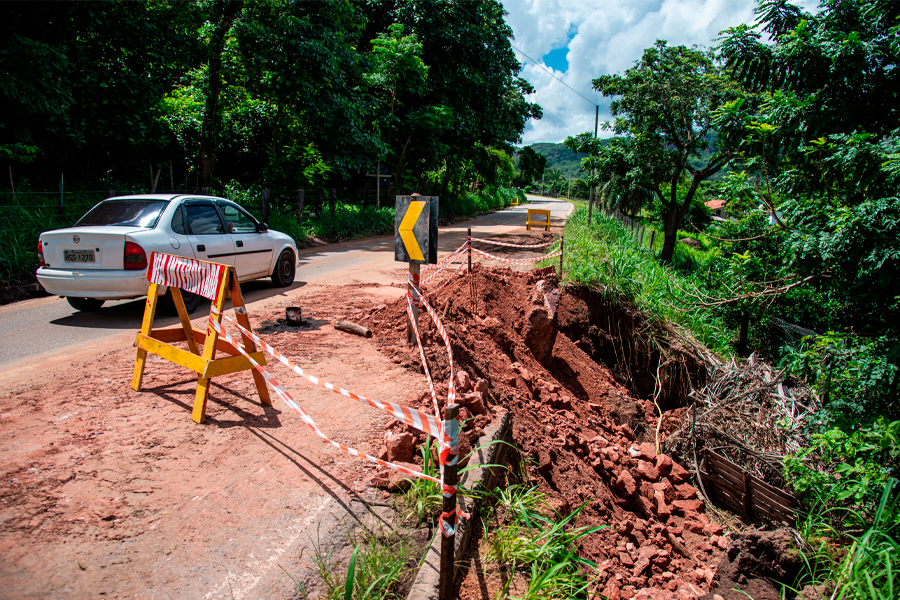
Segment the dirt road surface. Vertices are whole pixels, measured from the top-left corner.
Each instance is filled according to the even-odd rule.
[[[344,524],[366,515],[364,482],[371,469],[364,462],[322,444],[276,397],[272,408],[261,406],[248,372],[214,379],[205,425],[189,420],[196,380],[189,372],[155,357],[148,361],[142,393],[130,389],[135,350],[131,345],[142,315],[143,301],[117,302],[95,314],[73,314],[63,299],[45,298],[0,308],[0,594],[0,598],[285,598],[297,594],[297,582],[311,586],[312,549],[316,541],[326,551],[336,546]],[[376,399],[404,403],[425,389],[425,377],[401,367],[379,351],[376,341],[335,331],[330,324],[339,319],[353,320],[404,293],[406,266],[393,261],[393,239],[387,237],[302,251],[297,283],[286,290],[273,290],[265,281],[245,285],[252,322],[263,338],[315,375]],[[278,368],[278,377],[328,434],[346,444],[373,452],[380,446],[387,418]],[[474,235],[490,236],[524,229],[524,206],[441,230],[440,249],[444,254],[460,246],[470,225]],[[300,305],[311,325],[297,332],[277,324],[287,305]],[[561,218],[572,208],[563,202],[537,201]],[[209,307],[201,305],[193,322],[201,328]]]

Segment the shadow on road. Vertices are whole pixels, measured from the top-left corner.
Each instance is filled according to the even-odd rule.
[[[75,311],[67,316],[51,320],[50,323],[56,325],[97,329],[140,329],[146,298],[141,298],[104,307],[95,312],[85,312]],[[284,288],[275,288],[270,281],[260,280],[240,284],[245,301],[249,303],[281,295],[285,296],[290,292],[306,285],[304,281],[295,281],[291,286]],[[154,328],[160,328],[178,324],[178,316],[169,316],[158,309],[154,321]],[[210,301],[203,299],[194,313],[190,315],[192,319],[204,316],[209,313]],[[231,304],[227,301],[226,308],[231,308]]]

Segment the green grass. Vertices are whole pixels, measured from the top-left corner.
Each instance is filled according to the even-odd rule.
[[[695,266],[694,273],[701,274],[711,252],[699,253],[680,244],[677,250],[673,268],[660,264],[657,253],[642,246],[631,234],[631,229],[595,210],[592,217],[593,226],[589,226],[586,207],[578,206],[567,222],[564,230],[565,244],[564,281],[605,289],[610,301],[627,300],[656,319],[674,322],[688,330],[712,351],[729,356],[733,351],[731,345],[732,334],[721,320],[707,310],[700,308],[689,310],[681,308],[689,304],[690,297],[681,290],[694,293],[698,288],[691,274],[680,271],[677,266],[690,258]],[[662,246],[662,236],[658,234],[653,246]]]
[[[597,567],[594,563],[579,556],[577,544],[583,538],[606,526],[591,526],[576,527],[574,523],[583,506],[560,519],[548,505],[546,496],[533,487],[516,484],[494,490],[488,497],[493,500],[495,514],[503,524],[488,533],[485,525],[488,547],[485,560],[497,563],[513,572],[520,571],[529,583],[521,599],[576,598],[585,594],[591,582],[590,571]],[[511,576],[497,596],[505,596],[512,581]]]
[[[355,548],[346,572],[338,568],[331,554],[322,551],[320,543],[314,544],[313,557],[314,569],[324,583],[325,597],[329,600],[385,600],[402,598],[398,594],[400,585],[415,568],[412,546],[396,531],[366,530],[358,534],[348,530],[348,537]]]

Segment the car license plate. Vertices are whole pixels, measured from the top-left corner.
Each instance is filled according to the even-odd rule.
[[[64,250],[64,260],[68,263],[91,263],[95,262],[94,254],[94,250]]]

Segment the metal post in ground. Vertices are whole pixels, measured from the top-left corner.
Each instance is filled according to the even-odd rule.
[[[561,278],[563,274],[564,250],[564,240],[561,235],[560,242],[560,249],[559,272],[559,277]]]
[[[408,292],[412,298],[412,309],[413,317],[418,325],[419,307],[419,302],[418,291],[420,283],[420,263],[409,262],[408,288]],[[410,345],[416,345],[415,334],[413,328],[413,324],[407,316],[407,343]]]
[[[445,408],[443,426],[451,446],[449,455],[444,467],[443,486],[444,490],[453,489],[452,493],[443,493],[443,499],[442,512],[440,524],[442,536],[438,592],[438,600],[451,600],[453,590],[455,570],[454,565],[455,532],[458,521],[457,508],[456,486],[458,482],[458,446],[459,424],[457,419],[459,414],[459,404],[450,404]]]
[[[468,228],[467,240],[468,260],[468,271],[471,275],[472,269],[472,259],[471,232],[471,228]]]

